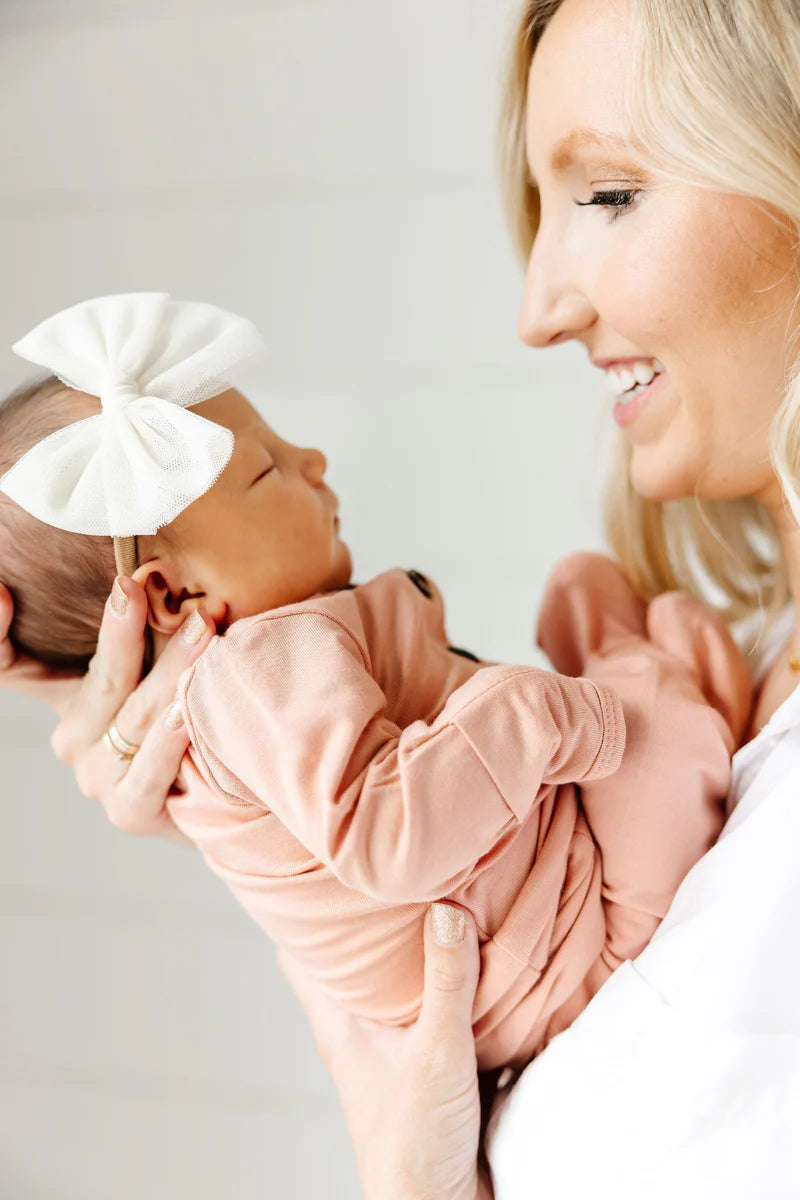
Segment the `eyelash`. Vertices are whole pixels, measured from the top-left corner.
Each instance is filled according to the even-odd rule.
[[[274,470],[274,464],[267,468],[257,477],[253,481],[253,485],[269,474]]]
[[[638,192],[633,189],[626,190],[615,190],[594,192],[590,201],[586,202],[574,201],[578,207],[586,207],[591,206],[604,207],[614,210],[609,216],[612,221],[617,219],[623,212],[631,207]]]

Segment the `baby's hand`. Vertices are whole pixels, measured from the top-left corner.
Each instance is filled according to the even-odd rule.
[[[556,565],[547,582],[539,616],[537,642],[559,674],[583,676],[589,656],[616,650],[627,642],[647,637],[647,608],[620,566],[606,555],[588,552],[571,555]]]
[[[618,564],[603,554],[586,553],[569,556],[554,568],[546,588],[539,619],[538,642],[558,672],[576,676],[587,674],[594,678],[599,661],[642,650],[650,657],[665,654],[685,667],[707,702],[722,715],[732,735],[732,749],[739,747],[751,707],[752,687],[748,669],[721,616],[700,600],[683,592],[664,592],[646,605]]]
[[[707,702],[721,714],[733,735],[732,752],[740,747],[751,711],[753,695],[752,677],[721,615],[693,596],[679,592],[666,592],[651,601],[647,616],[648,636],[651,642],[685,663],[692,673]]]

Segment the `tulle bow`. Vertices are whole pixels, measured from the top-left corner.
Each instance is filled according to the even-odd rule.
[[[190,411],[189,407],[220,393],[232,384],[232,373],[264,352],[261,337],[249,321],[208,304],[174,301],[164,293],[134,293],[97,298],[76,305],[47,318],[13,346],[15,353],[53,373],[69,387],[100,398],[101,413],[63,427],[30,449],[0,480],[0,489],[39,520],[71,532],[124,538],[155,533],[212,486],[232,455],[234,438],[230,430]]]

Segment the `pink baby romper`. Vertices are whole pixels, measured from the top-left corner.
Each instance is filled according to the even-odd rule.
[[[422,921],[430,900],[451,898],[473,912],[480,930],[482,970],[473,1019],[481,1067],[524,1063],[577,1014],[614,967],[648,941],[684,875],[712,844],[721,828],[731,757],[747,715],[743,694],[744,666],[721,621],[685,595],[666,595],[646,609],[612,561],[595,554],[567,560],[552,576],[541,613],[540,640],[564,674],[524,666],[484,665],[449,647],[439,591],[418,572],[391,571],[363,585],[240,620],[213,642],[182,678],[179,694],[192,745],[182,768],[185,793],[170,800],[170,813],[256,921],[337,1000],[362,1015],[398,1025],[415,1019],[422,992]]]

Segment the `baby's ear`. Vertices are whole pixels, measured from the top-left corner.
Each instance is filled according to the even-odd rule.
[[[148,623],[155,630],[168,636],[176,632],[193,610],[204,606],[205,593],[201,591],[193,593],[185,589],[176,564],[164,558],[155,558],[136,569],[132,577],[144,588],[148,603]]]

